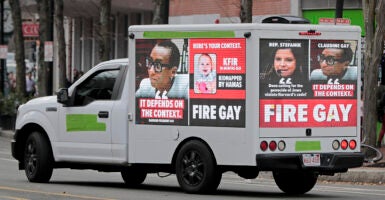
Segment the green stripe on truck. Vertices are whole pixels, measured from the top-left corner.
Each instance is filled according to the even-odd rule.
[[[95,114],[69,114],[67,115],[66,116],[66,122],[67,132],[84,131],[106,131],[106,124],[101,122],[97,122],[97,115]]]
[[[143,33],[143,37],[146,38],[154,38],[159,39],[164,38],[168,39],[171,38],[235,38],[235,34],[234,31],[199,31],[187,32],[179,31],[181,32],[173,31],[147,31]]]
[[[297,141],[295,145],[295,151],[320,151],[321,149],[321,142],[319,141]]]

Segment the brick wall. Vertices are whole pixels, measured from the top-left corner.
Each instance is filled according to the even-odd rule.
[[[240,10],[240,4],[241,0],[170,0],[170,7],[169,16],[186,16],[190,15],[213,14],[218,14],[222,17],[238,17]],[[258,15],[281,14],[290,14],[290,0],[253,0],[253,16]]]

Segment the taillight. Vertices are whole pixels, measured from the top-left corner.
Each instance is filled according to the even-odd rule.
[[[345,150],[348,148],[348,141],[346,140],[342,140],[341,143],[341,147],[344,151]]]
[[[265,141],[263,141],[260,143],[260,147],[262,151],[266,151],[268,147],[268,143]]]
[[[352,150],[356,148],[357,144],[355,140],[350,140],[349,143],[349,148],[352,149]]]
[[[274,141],[270,141],[269,145],[269,149],[272,151],[275,151],[277,147],[277,143]]]

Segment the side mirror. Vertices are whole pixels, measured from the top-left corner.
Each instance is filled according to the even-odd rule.
[[[61,88],[57,93],[57,102],[62,104],[67,105],[69,103],[69,99],[68,90],[67,88]]]

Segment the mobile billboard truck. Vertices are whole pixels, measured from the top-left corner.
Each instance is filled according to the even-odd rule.
[[[246,179],[256,178],[260,171],[271,171],[278,186],[282,191],[292,194],[303,194],[313,189],[319,175],[332,175],[363,165],[363,155],[360,151],[359,103],[360,51],[360,28],[353,26],[335,26],[264,24],[223,24],[219,25],[160,25],[130,26],[129,31],[129,59],[121,59],[104,62],[91,69],[69,88],[59,89],[57,96],[37,98],[19,107],[16,125],[16,133],[12,142],[12,154],[19,162],[19,169],[24,169],[28,180],[32,182],[49,182],[54,168],[92,169],[109,172],[121,172],[124,182],[129,185],[138,185],[143,183],[148,173],[165,172],[175,174],[181,188],[187,193],[204,193],[216,190],[224,172],[231,171]]]

